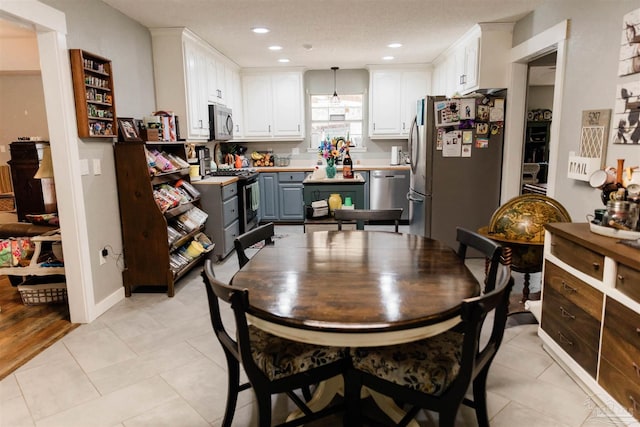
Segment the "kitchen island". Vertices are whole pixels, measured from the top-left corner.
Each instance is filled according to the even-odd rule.
[[[333,178],[315,178],[312,174],[303,180],[303,194],[304,204],[308,207],[313,201],[326,200],[333,194],[339,194],[344,202],[346,197],[350,197],[355,208],[363,209],[365,206],[365,180],[361,174],[356,173],[353,178],[343,178],[341,174]],[[305,219],[305,232],[312,231],[333,230],[337,230],[337,222],[332,217],[320,219]]]

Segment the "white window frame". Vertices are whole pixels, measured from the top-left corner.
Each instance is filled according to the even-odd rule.
[[[339,131],[334,129],[342,124],[349,126],[350,132],[350,139],[358,144],[351,148],[352,151],[365,151],[365,136],[364,109],[365,93],[356,93],[352,94],[339,95],[340,100],[340,104],[331,104],[332,94],[309,94],[310,121],[309,142],[308,152],[316,152],[323,135],[331,137],[346,137],[346,131]],[[354,108],[359,108],[360,112],[359,119],[340,119],[335,117],[331,120],[332,109],[344,107],[349,109],[349,105],[345,105],[345,100],[349,100],[352,97],[360,97],[360,106]],[[322,107],[314,107],[314,97],[322,98],[326,98],[327,108],[326,119],[318,119],[314,120],[314,109],[321,109]],[[314,125],[325,123],[329,126],[321,127],[325,132],[314,132],[315,128]],[[354,132],[354,128],[353,124],[360,126],[360,133]],[[335,134],[331,131],[335,130]],[[336,126],[330,126],[332,124]]]

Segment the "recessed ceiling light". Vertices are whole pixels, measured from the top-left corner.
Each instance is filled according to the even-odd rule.
[[[270,31],[268,28],[262,27],[255,27],[251,29],[254,33],[260,34],[264,34],[269,32]]]
[[[278,59],[278,62],[282,63],[286,63],[290,62],[290,60],[286,58],[280,58],[282,59]]]
[[[402,44],[400,43],[391,43],[388,45],[386,45],[390,48],[397,48],[402,47]]]
[[[384,56],[382,59],[386,61],[392,60],[395,58],[392,56]]]
[[[282,46],[274,45],[273,46],[269,46],[269,48],[267,49],[274,51],[278,51],[283,49]]]

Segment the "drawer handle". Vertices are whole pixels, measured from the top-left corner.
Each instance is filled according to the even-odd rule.
[[[600,269],[600,265],[599,263],[595,263],[595,261],[592,265],[594,269],[594,270],[598,271]]]
[[[563,290],[568,291],[572,293],[576,293],[577,291],[577,289],[572,287],[568,285],[567,285],[565,281],[562,281],[562,286]]]
[[[640,367],[634,362],[632,362],[632,365],[636,373],[636,376],[640,377]]]
[[[572,346],[574,345],[572,341],[567,338],[559,331],[558,330],[558,335],[560,338],[560,340],[569,345]]]
[[[624,276],[622,275],[617,275],[617,277],[618,281],[623,282],[624,280]]]
[[[562,317],[566,318],[570,318],[573,320],[575,320],[575,316],[571,314],[566,310],[562,307],[560,307],[560,309]]]

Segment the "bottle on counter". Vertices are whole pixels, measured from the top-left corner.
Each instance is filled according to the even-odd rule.
[[[343,170],[343,178],[352,178],[354,177],[353,172],[353,164],[348,148],[347,148],[344,155],[342,172]]]

